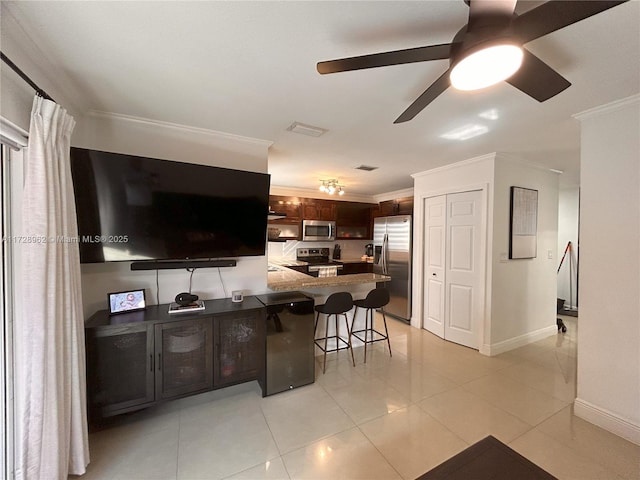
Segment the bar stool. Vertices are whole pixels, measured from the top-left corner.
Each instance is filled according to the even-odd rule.
[[[354,323],[358,308],[365,308],[365,329],[353,330],[350,333],[364,343],[364,362],[366,364],[367,344],[376,342],[386,340],[388,344],[390,356],[392,356],[390,343],[385,314],[383,307],[388,304],[390,299],[387,288],[378,287],[370,291],[364,299],[354,301],[355,308],[354,317]],[[385,333],[382,333],[374,329],[374,310],[380,309],[383,317]],[[364,338],[358,335],[364,333]]]
[[[352,349],[348,321],[346,313],[352,309],[353,305],[353,300],[350,292],[338,292],[330,295],[324,304],[318,305],[314,307],[317,313],[314,330],[314,343],[324,352],[323,367],[323,373],[325,373],[326,365],[326,353],[336,351],[343,349],[347,349],[351,351],[353,365],[355,366],[355,361]],[[327,315],[325,329],[325,337],[315,338],[318,325],[319,315],[322,314]],[[347,329],[347,341],[340,337],[339,332],[338,315],[344,315],[345,322]],[[335,317],[335,335],[328,336],[328,327],[331,315]],[[336,338],[336,344],[335,348],[328,349],[328,338]],[[324,340],[324,346],[320,344]],[[344,344],[342,347],[340,341]]]

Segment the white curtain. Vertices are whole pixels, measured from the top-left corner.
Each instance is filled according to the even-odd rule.
[[[84,474],[89,460],[86,409],[84,329],[81,293],[79,251],[77,242],[77,228],[69,154],[71,133],[75,125],[74,119],[56,103],[36,96],[33,103],[24,175],[22,218],[23,223],[22,266],[20,289],[23,301],[21,318],[16,319],[17,386],[17,444],[19,457],[16,463],[16,477],[26,480],[66,479],[68,474]]]

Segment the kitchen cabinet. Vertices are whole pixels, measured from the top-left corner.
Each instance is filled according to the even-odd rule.
[[[304,203],[302,203],[302,210],[303,220],[323,220],[336,221],[336,202],[331,200],[309,199],[304,199]]]
[[[269,195],[269,209],[278,213],[282,213],[286,214],[286,218],[271,220],[269,220],[269,224],[277,224],[296,223],[302,221],[301,210],[301,199],[297,197],[283,196]]]
[[[258,378],[263,379],[263,374],[265,351],[265,316],[264,309],[219,315],[215,320],[215,349],[214,356],[216,361],[213,380],[215,388],[219,388]]]
[[[371,239],[371,212],[373,205],[371,204],[351,202],[336,202],[336,221],[337,239]]]
[[[373,218],[398,215],[413,215],[413,197],[404,197],[396,199],[380,202],[377,209],[373,209],[372,216]]]
[[[347,275],[365,273],[373,273],[373,264],[366,262],[343,262],[342,264],[343,268],[337,272],[341,275]]]
[[[205,318],[175,322],[163,323],[155,326],[156,375],[156,398],[164,400],[179,397],[187,394],[210,390],[213,386],[213,337],[212,318]]]
[[[285,214],[286,218],[268,220],[268,226],[280,229],[280,231],[277,241],[296,240],[301,240],[301,226],[302,214],[301,199],[297,197],[269,195],[269,209],[272,211]]]
[[[107,416],[152,404],[155,400],[154,335],[153,325],[139,324],[117,325],[111,328],[89,329],[86,333],[87,377],[87,387],[89,394],[89,404],[91,416]]]
[[[308,269],[308,265],[287,265],[287,267],[285,267],[295,271],[306,274],[308,275],[309,273]]]
[[[89,416],[92,423],[111,416],[148,407],[166,401],[242,382],[256,380],[264,387],[265,337],[265,308],[255,297],[249,296],[241,303],[234,303],[229,299],[206,300],[204,312],[168,314],[168,305],[153,305],[142,311],[112,316],[105,310],[98,311],[86,321],[85,327]]]

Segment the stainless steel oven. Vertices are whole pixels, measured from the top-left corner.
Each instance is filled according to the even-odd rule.
[[[329,248],[324,247],[322,248],[300,248],[296,249],[296,260],[304,262],[307,264],[307,274],[314,277],[326,277],[339,275],[344,266],[341,263],[332,261],[329,256]]]
[[[311,220],[303,220],[303,230],[302,241],[335,241],[336,227],[335,221]]]

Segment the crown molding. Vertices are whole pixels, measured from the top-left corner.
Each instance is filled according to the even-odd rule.
[[[375,195],[373,197],[378,203],[384,201],[398,199],[396,198],[413,197],[414,195],[414,188],[405,188],[407,189],[398,190]]]
[[[564,171],[539,164],[530,161],[520,156],[504,153],[496,153],[495,160],[503,160],[507,161],[511,163],[516,163],[523,166],[543,171],[554,173],[560,175],[564,173]]]
[[[495,152],[475,157],[446,165],[439,167],[434,168],[426,171],[416,173],[411,175],[412,178],[419,178],[423,176],[430,175],[434,173],[446,171],[454,169],[489,160],[494,160],[498,154]]]
[[[253,145],[261,146],[269,148],[274,143],[272,141],[243,136],[209,129],[168,122],[146,118],[112,112],[108,112],[96,110],[89,110],[86,116],[140,124],[155,127],[165,128],[201,135],[207,135],[223,141],[237,142]]]
[[[622,109],[634,104],[640,103],[640,94],[634,94],[634,95],[608,103],[572,115],[572,117],[582,121],[583,119],[592,117]]]

